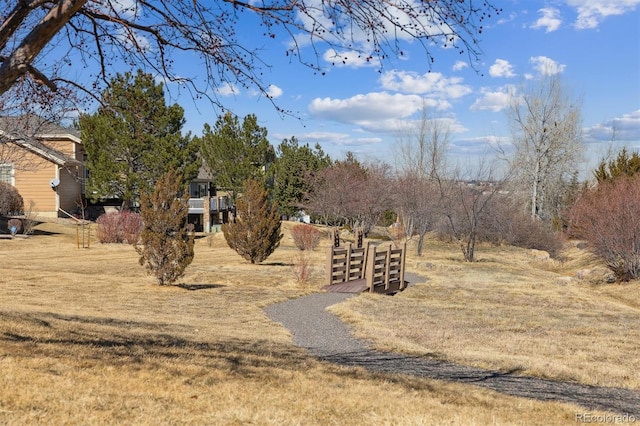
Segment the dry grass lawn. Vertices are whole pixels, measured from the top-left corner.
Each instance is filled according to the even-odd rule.
[[[293,345],[287,331],[267,318],[261,307],[318,290],[323,280],[324,250],[312,252],[316,269],[307,286],[296,283],[290,266],[297,254],[286,229],[282,246],[262,265],[249,265],[227,247],[221,234],[197,239],[196,256],[180,286],[157,287],[138,262],[132,246],[92,244],[89,249],[77,248],[75,226],[43,223],[29,239],[0,240],[0,424],[332,424],[349,425],[372,424],[416,425],[447,424],[568,424],[583,407],[513,398],[473,386],[399,376],[391,377],[320,363]],[[380,346],[436,355],[471,364],[507,368],[515,362],[533,375],[548,362],[547,375],[636,387],[638,361],[628,353],[639,332],[637,287],[595,287],[579,283],[557,284],[556,273],[542,272],[528,264],[506,267],[499,254],[474,266],[448,259],[446,246],[437,259],[431,246],[425,259],[409,258],[409,268],[428,275],[430,280],[395,297],[357,297],[340,306],[340,311],[356,322],[360,334],[378,336]],[[579,355],[574,349],[581,338],[561,333],[579,328],[586,343]],[[580,322],[571,328],[548,329],[571,317],[576,320],[581,309]],[[624,360],[611,372],[612,358]],[[519,259],[525,256],[509,253],[508,258]],[[508,351],[519,353],[516,362]],[[598,370],[602,377],[587,377]],[[628,330],[624,339],[618,327]]]
[[[510,247],[481,246],[478,250],[479,262],[471,264],[464,263],[455,248],[430,239],[422,258],[410,257],[408,268],[428,277],[425,281],[391,298],[366,295],[329,308],[356,327],[359,336],[376,342],[378,347],[434,357],[477,367],[513,371],[522,374],[600,386],[640,389],[640,283],[606,284],[602,278],[604,268],[585,251],[568,243],[562,262],[544,258],[544,253]]]

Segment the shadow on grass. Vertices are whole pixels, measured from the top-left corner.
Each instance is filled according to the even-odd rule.
[[[225,285],[217,284],[191,284],[181,283],[183,284],[178,284],[175,286],[185,290],[192,291],[201,290],[214,289],[226,287]]]

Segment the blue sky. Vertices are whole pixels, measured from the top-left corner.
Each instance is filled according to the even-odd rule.
[[[230,86],[218,93],[222,102],[240,117],[253,113],[268,130],[271,142],[275,145],[294,135],[301,143],[319,144],[334,158],[341,158],[349,150],[362,159],[381,159],[392,163],[399,130],[409,121],[418,117],[422,105],[428,105],[432,113],[449,121],[452,130],[450,156],[463,160],[490,152],[490,143],[497,139],[508,143],[510,134],[504,109],[510,96],[524,83],[539,76],[542,71],[560,73],[567,89],[577,98],[582,99],[584,139],[590,161],[584,168],[589,168],[607,152],[612,136],[612,129],[616,127],[615,150],[622,146],[640,150],[640,0],[497,0],[493,3],[504,10],[499,17],[490,21],[480,37],[481,60],[470,67],[466,57],[452,50],[433,47],[435,61],[430,68],[420,47],[408,45],[406,57],[385,62],[382,69],[355,61],[346,66],[326,64],[326,74],[322,76],[285,57],[283,44],[265,42],[263,60],[272,67],[265,70],[264,83],[272,86],[274,101],[282,108],[293,111],[298,118],[279,115],[270,102],[253,91]],[[186,109],[187,130],[199,135],[205,122],[214,124],[217,113],[206,102],[195,104],[191,99],[179,98],[178,102]]]

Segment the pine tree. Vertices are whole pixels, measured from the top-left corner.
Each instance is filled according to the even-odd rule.
[[[203,159],[210,169],[217,187],[228,191],[234,201],[237,195],[243,191],[242,183],[248,178],[264,179],[266,169],[273,162],[275,153],[267,138],[267,129],[258,125],[257,117],[251,113],[240,122],[239,118],[229,112],[218,118],[213,128],[205,123],[202,137],[198,141]]]
[[[139,263],[145,265],[150,275],[155,275],[159,285],[170,284],[182,277],[187,266],[192,262],[194,255],[194,237],[188,233],[186,228],[188,212],[188,193],[184,192],[182,186],[182,177],[175,171],[170,169],[156,184],[152,194],[143,193],[141,197],[141,214],[144,224],[141,236],[142,245],[135,248],[140,256]]]
[[[139,71],[135,75],[128,73],[114,77],[109,87],[101,95],[102,106],[92,115],[81,115],[79,121],[83,142],[88,158],[89,179],[87,184],[88,196],[95,200],[114,197],[121,199],[125,208],[138,201],[141,193],[151,191],[156,181],[172,166],[188,181],[196,177],[201,163],[197,155],[197,142],[190,134],[182,135],[181,131],[185,121],[183,108],[177,104],[166,105],[163,84],[155,82],[152,75]]]
[[[283,235],[280,233],[281,223],[276,204],[269,203],[268,192],[260,180],[249,178],[242,184],[246,191],[237,199],[235,221],[221,226],[228,245],[244,258],[252,263],[260,263],[273,253],[278,246]]]

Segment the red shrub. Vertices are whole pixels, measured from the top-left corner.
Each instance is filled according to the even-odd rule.
[[[640,278],[640,207],[640,176],[630,178],[622,177],[610,182],[601,182],[596,189],[585,192],[577,201],[569,212],[569,232],[576,237],[586,240],[591,250],[604,260],[608,268],[612,270],[618,280],[625,281]]]
[[[311,225],[305,224],[300,224],[292,226],[291,232],[294,242],[296,246],[299,250],[314,250],[319,244],[321,237],[321,232]]]
[[[134,244],[138,242],[142,228],[142,220],[139,214],[128,211],[122,212],[113,212],[104,214],[99,217],[96,222],[97,226],[97,234],[98,240],[102,243],[123,243]]]

